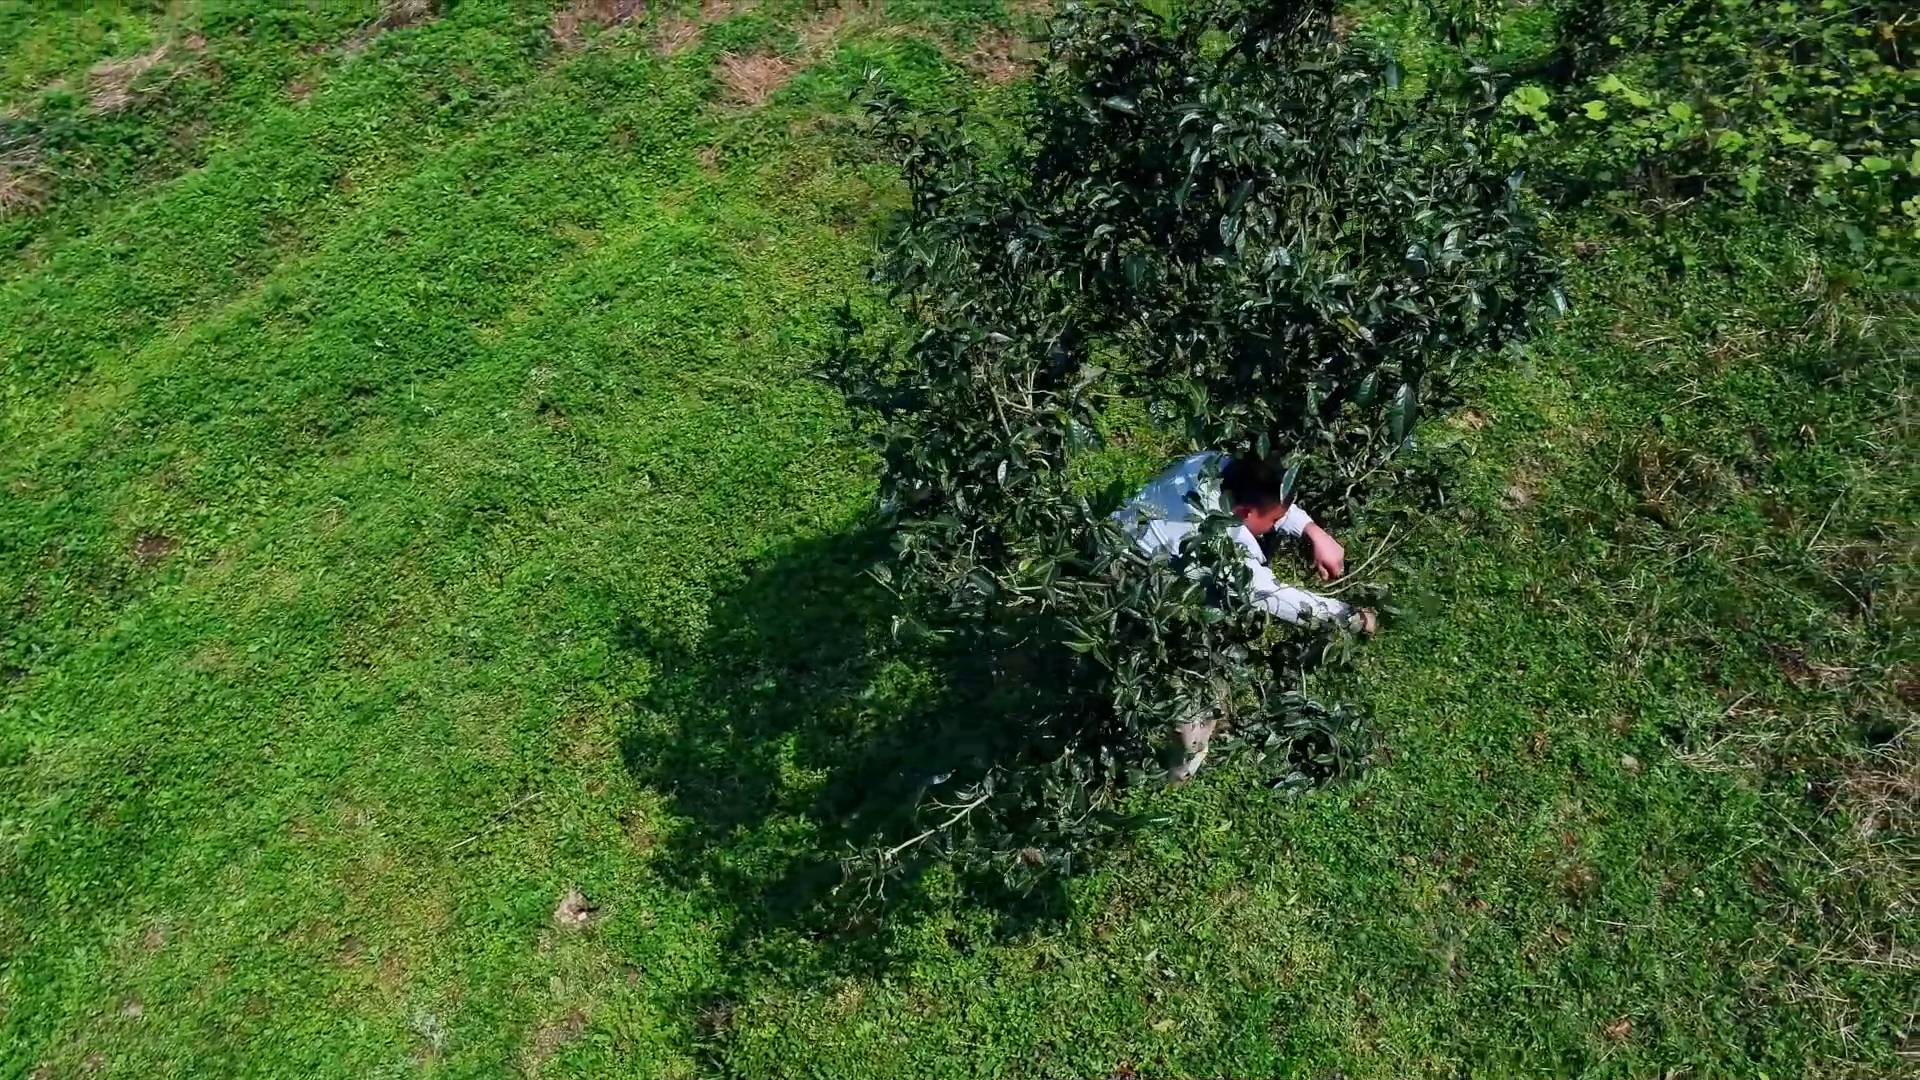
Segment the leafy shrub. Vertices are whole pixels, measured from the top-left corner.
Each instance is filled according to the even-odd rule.
[[[1075,462],[1101,450],[1114,402],[1144,403],[1159,431],[1180,433],[1190,445],[1269,455],[1310,488],[1323,510],[1389,471],[1422,410],[1447,401],[1462,366],[1524,330],[1528,302],[1551,286],[1518,199],[1519,180],[1497,164],[1490,136],[1499,98],[1488,86],[1469,99],[1396,93],[1396,67],[1335,37],[1327,3],[1203,0],[1166,10],[1142,0],[1108,0],[1063,9],[1019,136],[1002,149],[976,136],[963,112],[919,114],[881,90],[869,108],[904,172],[912,204],[879,269],[902,316],[894,332],[853,325],[831,371],[878,447],[895,558],[876,571],[908,600],[910,623],[956,638],[1019,684],[1018,707],[990,759],[928,779],[920,821],[905,839],[878,843],[858,862],[877,879],[936,853],[1025,882],[1073,862],[1122,824],[1120,794],[1161,774],[1178,724],[1214,720],[1264,763],[1275,786],[1293,790],[1353,769],[1362,753],[1355,713],[1299,694],[1301,668],[1345,646],[1337,627],[1283,633],[1245,600],[1245,569],[1219,513],[1177,564],[1144,556],[1110,516],[1122,492],[1098,496],[1076,484]]]

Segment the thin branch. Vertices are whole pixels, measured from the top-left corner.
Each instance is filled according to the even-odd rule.
[[[881,861],[890,861],[901,852],[956,824],[988,799],[989,795],[983,794],[972,801],[960,807],[954,815],[940,824],[930,828],[902,843],[881,853]]]
[[[541,797],[543,792],[536,791],[523,797],[496,815],[487,827],[449,847],[448,852],[450,853],[475,842],[504,826],[508,818],[523,806]]]
[[[1829,507],[1825,515],[1807,543],[1805,549],[1810,552],[1819,539],[1841,501],[1840,497],[1836,497]]]
[[[1396,526],[1390,527],[1387,535],[1369,558],[1358,568],[1329,583],[1324,591],[1331,595],[1336,595],[1349,587],[1389,549],[1393,539]]]

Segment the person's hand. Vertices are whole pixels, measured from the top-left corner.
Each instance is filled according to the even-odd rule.
[[[1344,549],[1334,538],[1323,530],[1316,527],[1312,531],[1311,537],[1313,562],[1318,572],[1323,580],[1332,580],[1344,574]]]
[[[1354,611],[1350,617],[1352,628],[1363,635],[1371,636],[1376,633],[1378,626],[1377,613],[1371,608],[1361,608]]]

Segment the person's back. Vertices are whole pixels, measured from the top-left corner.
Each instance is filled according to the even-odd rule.
[[[1210,512],[1229,512],[1240,521],[1230,534],[1247,555],[1253,601],[1264,610],[1290,622],[1304,617],[1339,618],[1350,616],[1351,609],[1339,600],[1278,583],[1257,538],[1269,532],[1303,538],[1313,547],[1314,561],[1323,578],[1331,579],[1343,573],[1344,551],[1304,510],[1281,499],[1279,475],[1264,462],[1253,459],[1230,459],[1221,452],[1202,452],[1180,460],[1150,481],[1115,516],[1135,534],[1144,554],[1177,557],[1183,545]],[[1371,613],[1362,614],[1356,627],[1371,631]]]
[[[1372,610],[1354,610],[1339,600],[1277,583],[1257,537],[1272,532],[1303,538],[1312,548],[1314,564],[1324,580],[1340,576],[1344,570],[1344,550],[1302,509],[1282,498],[1280,477],[1266,462],[1247,458],[1231,459],[1218,451],[1190,455],[1172,465],[1143,487],[1114,517],[1135,534],[1140,551],[1153,557],[1178,558],[1186,539],[1197,532],[1208,515],[1225,511],[1239,520],[1230,535],[1246,554],[1252,601],[1263,610],[1293,623],[1307,617],[1345,620],[1350,627],[1369,634],[1376,628]],[[1184,780],[1203,764],[1216,721],[1215,717],[1180,725],[1176,730],[1185,757],[1169,771],[1169,779]]]

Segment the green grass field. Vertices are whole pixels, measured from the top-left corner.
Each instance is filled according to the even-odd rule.
[[[921,101],[1003,100],[1010,13],[996,0],[929,0],[823,13],[788,0],[637,12],[641,4],[458,0],[433,18],[381,20],[378,3],[0,4],[0,131],[24,133],[0,167],[0,1076],[395,1076],[878,1077],[1335,1076],[1887,1077],[1917,1067],[1915,690],[1910,624],[1915,549],[1910,300],[1820,256],[1810,220],[1633,231],[1596,220],[1555,223],[1574,311],[1475,385],[1467,409],[1428,427],[1431,482],[1330,522],[1404,609],[1346,679],[1380,731],[1373,768],[1351,785],[1285,802],[1230,768],[1142,800],[1160,822],[1097,869],[1024,906],[967,894],[936,873],[880,925],[842,926],[813,909],[847,795],[880,765],[892,721],[942,704],[940,666],[889,643],[890,600],[867,580],[874,465],[812,366],[899,192],[852,126],[848,92],[875,66]],[[576,888],[592,912],[555,916]]]

